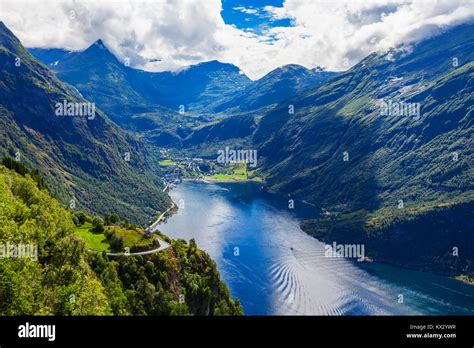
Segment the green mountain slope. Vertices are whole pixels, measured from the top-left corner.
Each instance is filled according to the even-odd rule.
[[[57,79],[53,73],[24,49],[20,41],[0,22],[0,129],[0,148],[4,157],[7,153],[12,157],[19,155],[18,159],[30,166],[37,168],[44,173],[52,192],[64,202],[73,200],[77,208],[103,213],[114,210],[134,221],[143,221],[158,210],[164,211],[170,204],[170,200],[158,187],[162,186],[161,181],[150,170],[142,144],[135,138],[123,131],[114,124],[97,108],[93,117],[81,117],[56,116],[56,102],[82,103],[86,102],[78,93]]]
[[[439,223],[441,228],[450,230],[439,238],[430,238],[430,229],[436,226],[422,217],[428,215],[436,222],[436,211],[441,217],[447,210],[464,217],[467,211],[471,211],[474,198],[473,143],[474,42],[472,25],[462,25],[410,48],[399,47],[388,52],[372,54],[348,71],[311,90],[283,103],[263,117],[253,138],[260,150],[259,165],[270,189],[279,192],[291,193],[294,197],[309,201],[328,210],[331,216],[314,220],[305,227],[323,239],[354,240],[367,242],[367,234],[375,235],[371,254],[394,261],[395,256],[422,269],[422,264],[433,264],[435,258],[448,253],[463,240],[464,256],[474,260],[472,229],[472,219],[462,219],[458,224]],[[385,103],[411,103],[420,107],[419,117],[414,114],[381,113],[381,105]],[[406,243],[409,232],[418,233],[417,243],[424,239],[425,246],[432,246],[438,253],[433,255],[411,252]],[[465,259],[454,269],[445,272],[460,272],[468,263]],[[419,231],[401,223],[410,220],[413,227],[418,223]],[[288,104],[295,106],[295,115],[288,114]],[[376,239],[388,238],[384,249]],[[425,250],[415,243],[414,249]]]

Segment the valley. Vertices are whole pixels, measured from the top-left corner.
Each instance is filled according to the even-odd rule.
[[[473,102],[474,98],[474,25],[462,24],[420,42],[371,53],[347,70],[335,72],[288,63],[252,81],[238,66],[212,59],[174,71],[144,71],[122,62],[101,38],[80,51],[25,47],[11,30],[0,21],[0,139],[2,214],[1,239],[7,241],[34,240],[40,247],[40,265],[0,260],[0,270],[22,295],[18,299],[10,297],[0,310],[8,315],[52,314],[57,315],[242,315],[316,314],[321,315],[404,315],[473,314],[474,240]],[[363,263],[343,257],[336,260],[324,255],[325,244],[364,246]],[[33,290],[26,290],[26,273],[33,270]],[[70,295],[80,298],[80,307],[67,301]],[[89,291],[98,299],[93,304],[85,300]]]

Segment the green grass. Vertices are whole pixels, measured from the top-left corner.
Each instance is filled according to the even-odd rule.
[[[110,226],[106,227],[109,231],[114,231],[115,234],[123,238],[123,246],[126,248],[138,248],[151,247],[154,239],[155,238],[147,236],[139,231],[124,228],[116,226]]]
[[[100,252],[104,251],[111,252],[110,244],[104,233],[97,233],[92,231],[92,225],[88,222],[83,225],[76,228],[75,232],[86,244],[86,248],[89,249]],[[141,248],[151,246],[153,242],[153,238],[146,236],[138,231],[115,226],[107,226],[106,229],[114,231],[115,234],[123,238],[124,247],[135,248]]]
[[[216,174],[208,178],[214,181],[226,182],[231,181],[243,181],[247,180],[247,177],[245,176],[234,174]]]
[[[161,160],[159,163],[159,165],[164,167],[169,166],[174,166],[178,164],[172,160],[168,159],[164,159],[166,160]]]
[[[151,246],[154,239],[143,234],[135,230],[122,228],[120,227],[113,226],[111,227],[105,227],[110,230],[114,231],[115,234],[123,238],[124,247],[129,247],[130,249],[138,247],[144,247]]]
[[[98,233],[91,231],[92,227],[91,223],[85,223],[85,224],[76,228],[75,233],[86,243],[86,248],[97,251],[101,252],[103,251],[110,252],[110,246],[107,240],[105,235],[102,233]]]
[[[246,164],[242,164],[244,165],[236,166],[236,168],[234,170],[234,175],[238,175],[247,178],[247,169]]]
[[[248,176],[247,167],[245,163],[237,163],[239,164],[234,164],[232,168],[228,172],[224,173],[219,173],[212,175],[214,176],[207,177],[207,179],[218,182],[231,182],[244,181],[248,180]]]

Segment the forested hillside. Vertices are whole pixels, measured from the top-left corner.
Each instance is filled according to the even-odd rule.
[[[189,315],[237,315],[242,313],[239,301],[231,299],[228,288],[221,281],[215,264],[206,253],[198,249],[193,241],[188,244],[183,241],[171,241],[171,247],[162,252],[146,256],[122,256],[113,259],[101,254],[86,251],[83,243],[74,233],[73,212],[63,208],[38,181],[32,179],[29,172],[21,170],[25,176],[0,165],[0,237],[3,253],[21,245],[29,246],[31,252],[9,257],[0,257],[0,315]]]

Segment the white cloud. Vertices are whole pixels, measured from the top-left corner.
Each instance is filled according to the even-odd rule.
[[[411,43],[436,34],[447,27],[474,19],[474,2],[469,0],[410,1],[406,0],[384,1],[344,1],[286,0],[281,8],[267,6],[262,10],[273,20],[288,18],[294,23],[292,27],[272,27],[265,33],[260,35],[225,24],[221,16],[222,6],[220,0],[131,1],[47,0],[32,1],[24,0],[0,0],[0,19],[29,47],[58,47],[76,50],[83,49],[98,38],[102,38],[107,46],[121,59],[130,58],[132,66],[157,71],[178,69],[187,65],[214,59],[235,64],[251,78],[258,78],[279,66],[292,63],[303,65],[307,67],[322,66],[332,70],[343,70],[345,58],[352,65],[374,50],[384,50],[404,42]],[[150,63],[144,58],[160,58],[159,62]],[[248,6],[240,9],[245,12],[256,8]]]
[[[295,27],[273,29],[279,39],[276,44],[287,51],[291,51],[298,62],[303,65],[309,66],[320,65],[333,70],[339,70],[344,69],[344,58],[348,59],[351,66],[368,54],[376,50],[385,50],[403,43],[412,43],[439,33],[446,28],[474,18],[474,2],[470,1],[443,0],[435,1],[365,1],[339,2],[286,0],[283,8],[266,8],[277,18],[290,18],[294,21]]]
[[[233,9],[241,12],[247,14],[255,15],[259,13],[259,11],[255,9],[251,8],[247,8],[242,6],[237,6],[239,7],[234,7]]]

